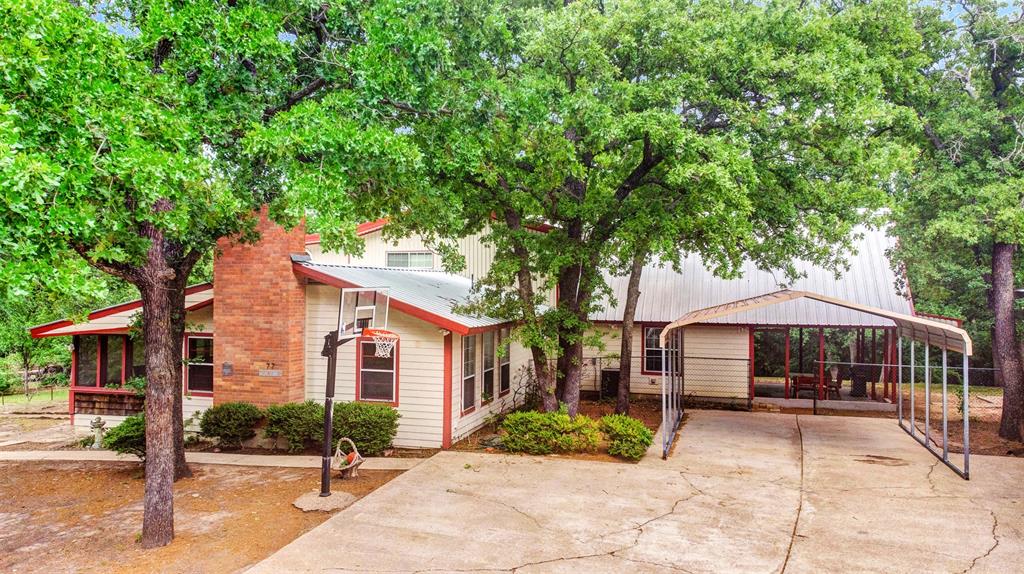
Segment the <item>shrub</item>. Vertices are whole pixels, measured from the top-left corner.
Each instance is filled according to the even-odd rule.
[[[638,460],[643,457],[653,441],[654,433],[639,420],[625,415],[606,415],[601,420],[601,429],[609,439],[609,454],[633,460]]]
[[[291,403],[269,406],[266,410],[267,420],[266,435],[272,437],[283,437],[288,443],[288,448],[290,452],[302,451],[309,442],[322,440],[324,408],[322,404],[315,401],[307,401],[303,403]]]
[[[556,412],[542,413],[534,411],[526,411],[513,413],[506,417],[502,427],[507,434],[502,443],[511,452],[521,452],[531,454],[549,454],[553,452],[578,452],[595,450],[599,441],[598,423],[584,415],[578,415],[574,418],[570,417],[564,405]]]
[[[144,461],[146,454],[145,431],[145,420],[143,414],[137,414],[128,417],[118,425],[107,431],[102,441],[102,447],[120,454],[132,454]]]
[[[15,390],[20,387],[20,380],[15,373],[8,370],[5,365],[0,364],[0,395],[5,395],[14,394]]]
[[[222,444],[230,446],[240,446],[241,442],[255,436],[255,428],[265,414],[257,407],[249,403],[239,402],[230,402],[212,406],[204,412],[200,422],[201,432],[204,436],[218,438]]]
[[[361,454],[368,456],[380,455],[390,446],[397,432],[400,415],[397,410],[387,405],[356,402],[334,404],[333,437],[335,444],[342,436],[352,440]]]

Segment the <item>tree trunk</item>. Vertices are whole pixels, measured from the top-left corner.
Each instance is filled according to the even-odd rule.
[[[639,286],[644,265],[649,251],[645,248],[638,248],[633,257],[628,283],[621,330],[620,362],[618,391],[615,412],[619,414],[629,415],[629,410],[633,328],[636,308],[640,294]],[[641,361],[645,360],[641,356]]]
[[[517,290],[522,306],[524,323],[538,328],[539,319],[536,314],[534,306],[535,295],[532,276],[530,270],[530,258],[529,251],[521,241],[513,237],[511,242],[513,252],[520,263],[516,272],[517,282]],[[543,410],[548,413],[558,410],[558,401],[555,391],[555,387],[547,354],[543,347],[533,344],[530,348],[534,364],[534,369]],[[524,231],[519,214],[509,208],[504,213],[506,225],[515,233],[523,233]]]
[[[1001,370],[1003,384],[1003,404],[999,435],[1004,439],[1020,441],[1024,438],[1024,379],[1014,316],[1014,277],[1013,260],[1017,245],[997,242],[993,245],[992,266],[992,302],[994,318],[993,339],[993,350],[998,359]]]
[[[160,547],[170,543],[174,535],[173,506],[173,480],[175,472],[175,394],[180,395],[181,345],[181,333],[176,333],[174,315],[175,295],[169,287],[168,282],[157,279],[140,289],[145,303],[143,307],[143,331],[147,371],[145,410],[146,424],[146,446],[144,511],[141,543],[144,548]]]

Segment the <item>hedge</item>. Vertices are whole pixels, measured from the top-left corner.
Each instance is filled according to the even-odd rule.
[[[205,436],[219,439],[221,443],[227,446],[240,446],[242,441],[252,438],[256,433],[255,429],[264,416],[264,412],[253,404],[242,402],[228,402],[212,406],[203,413],[200,422],[201,433]]]
[[[507,416],[502,424],[502,428],[507,433],[503,440],[503,445],[511,452],[519,452],[531,454],[549,454],[553,452],[580,452],[596,450],[600,436],[597,422],[584,415],[578,415],[574,418],[569,416],[564,404],[558,411],[545,413],[533,411],[516,412]]]
[[[145,460],[146,453],[145,426],[144,414],[136,414],[126,418],[118,425],[107,431],[102,440],[102,446],[106,449],[114,451],[120,454],[131,454],[136,456],[141,460]]]
[[[638,460],[642,458],[653,441],[654,433],[639,420],[625,415],[605,415],[600,422],[601,429],[609,439],[609,454],[633,460]]]

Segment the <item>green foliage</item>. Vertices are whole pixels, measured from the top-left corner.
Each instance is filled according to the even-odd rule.
[[[144,376],[135,376],[126,380],[124,384],[124,388],[134,390],[137,396],[145,396],[146,380]]]
[[[145,461],[146,451],[145,433],[146,429],[144,414],[137,414],[128,417],[115,427],[106,431],[102,443],[103,447],[121,454],[132,454]]]
[[[21,381],[19,376],[5,365],[0,362],[0,395],[6,395],[15,393],[21,387]]]
[[[352,440],[362,455],[369,456],[378,456],[390,447],[397,432],[400,415],[397,410],[387,405],[357,402],[334,404],[333,427],[333,438],[336,443],[342,436]]]
[[[201,432],[205,437],[218,438],[223,445],[236,447],[240,446],[241,442],[255,436],[255,428],[264,417],[264,412],[253,404],[242,402],[228,402],[212,406],[203,413],[200,423]]]
[[[992,280],[992,248],[995,241],[1021,246],[1024,237],[1024,152],[1020,146],[1024,113],[1024,68],[1020,64],[1024,51],[1020,39],[1024,33],[1024,22],[1006,4],[989,0],[972,0],[960,3],[946,2],[918,5],[916,16],[929,62],[916,77],[920,87],[907,95],[920,117],[921,156],[915,173],[898,187],[895,234],[900,238],[895,254],[906,269],[917,310],[962,318],[975,344],[974,364],[992,366],[993,313],[989,299]],[[1015,272],[1019,278],[1023,269],[1018,261]]]
[[[512,413],[505,418],[502,427],[506,434],[502,444],[511,452],[518,452],[530,454],[541,454],[594,451],[597,447],[600,436],[598,423],[585,415],[569,416],[564,404],[558,411],[544,413],[533,411],[524,411]]]
[[[315,401],[307,401],[303,403],[289,403],[281,405],[273,405],[266,408],[267,421],[266,434],[271,437],[281,437],[287,440],[290,452],[298,452],[314,441],[322,441],[324,409],[323,405]]]
[[[609,454],[633,460],[638,460],[643,457],[653,441],[654,433],[639,420],[628,416],[615,414],[602,417],[600,424],[601,430],[609,438]]]

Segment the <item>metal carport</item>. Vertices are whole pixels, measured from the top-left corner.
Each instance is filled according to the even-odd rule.
[[[868,306],[811,292],[786,289],[688,312],[665,327],[660,337],[663,350],[662,392],[663,412],[663,457],[667,457],[683,414],[685,394],[686,364],[683,331],[687,326],[704,323],[722,317],[800,299],[809,300],[887,319],[893,323],[899,340],[897,359],[899,400],[897,410],[900,427],[964,479],[969,479],[969,401],[963,401],[963,462],[961,467],[950,461],[948,426],[948,355],[950,351],[961,355],[963,364],[963,396],[968,398],[969,382],[968,358],[972,353],[972,342],[967,332],[958,327],[938,321]],[[931,347],[937,347],[942,353],[942,438],[941,451],[930,435],[930,389],[931,375],[928,354]],[[915,343],[923,343],[925,355],[925,422],[923,436],[918,432],[914,415]],[[903,409],[903,338],[910,340],[910,424],[905,424]]]

